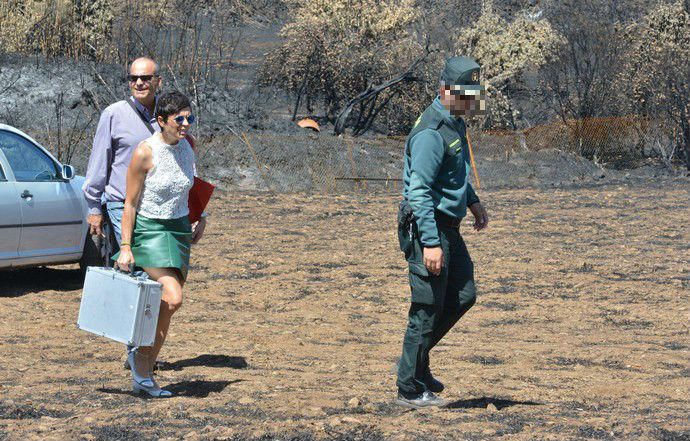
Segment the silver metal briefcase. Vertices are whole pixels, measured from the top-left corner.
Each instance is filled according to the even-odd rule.
[[[152,346],[154,342],[161,299],[161,285],[154,281],[135,277],[129,274],[120,272],[112,268],[88,267],[86,274],[77,325],[78,328],[132,346]]]

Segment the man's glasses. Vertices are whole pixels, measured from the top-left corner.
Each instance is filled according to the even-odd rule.
[[[132,75],[130,73],[127,77],[130,82],[135,83],[139,80],[142,80],[142,82],[147,83],[151,81],[154,77],[157,77],[157,75]]]
[[[194,124],[195,120],[195,115],[191,114],[186,117],[182,115],[176,117],[172,119],[179,125],[183,124],[186,118],[187,123],[191,125],[192,124]]]

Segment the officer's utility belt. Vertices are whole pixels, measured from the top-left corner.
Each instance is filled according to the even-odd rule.
[[[461,222],[461,218],[453,217],[441,212],[437,210],[434,213],[437,226],[439,227],[454,228],[458,228]]]

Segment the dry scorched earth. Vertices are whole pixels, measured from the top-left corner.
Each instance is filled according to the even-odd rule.
[[[0,274],[0,440],[55,439],[126,440],[159,439],[349,440],[492,439],[690,439],[690,377],[688,332],[690,279],[689,195],[686,181],[649,187],[603,187],[579,190],[513,190],[480,192],[492,216],[491,229],[479,235],[461,226],[476,264],[476,276],[480,292],[478,303],[432,354],[434,373],[448,385],[443,396],[452,402],[446,409],[406,411],[392,405],[395,389],[392,368],[400,350],[408,305],[407,269],[398,250],[394,224],[397,196],[327,195],[223,194],[214,201],[207,236],[196,248],[184,306],[174,319],[158,380],[178,395],[171,400],[146,400],[130,395],[128,372],[123,369],[124,347],[75,329],[80,296],[80,276],[76,270],[55,267]]]

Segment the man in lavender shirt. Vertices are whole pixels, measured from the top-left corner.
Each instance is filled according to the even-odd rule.
[[[117,243],[112,246],[117,249],[121,240],[121,223],[126,187],[126,176],[132,153],[139,143],[151,136],[151,129],[160,131],[155,117],[156,91],[162,86],[156,62],[149,58],[138,58],[131,64],[128,77],[131,95],[128,99],[114,103],[103,111],[99,121],[94,140],[83,189],[89,208],[88,221],[92,235],[103,235],[104,214],[102,204],[104,198],[109,220],[114,232]],[[145,121],[151,123],[149,128]]]

